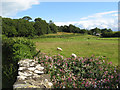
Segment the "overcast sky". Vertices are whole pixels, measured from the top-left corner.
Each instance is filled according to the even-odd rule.
[[[75,0],[72,2],[74,0],[61,0],[62,2],[53,2],[55,0],[50,0],[51,2],[48,2],[49,0],[45,0],[42,2],[43,0],[2,0],[2,14],[1,16],[5,17],[16,18],[20,18],[27,15],[28,16],[30,16],[33,20],[38,17],[39,17],[49,22],[49,20],[52,20],[55,24],[59,26],[62,25],[67,25],[72,24],[77,26],[81,28],[91,29],[96,27],[103,28],[110,28],[113,30],[117,31],[118,25],[118,1],[120,0]],[[104,1],[102,2],[96,2],[98,1]],[[56,0],[56,1],[60,1],[58,0]],[[103,2],[106,1],[108,2]]]

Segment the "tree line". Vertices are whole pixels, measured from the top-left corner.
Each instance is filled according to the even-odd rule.
[[[9,37],[27,37],[31,36],[32,37],[36,35],[40,36],[40,35],[52,33],[57,33],[57,27],[53,22],[49,23],[48,23],[44,20],[43,20],[40,18],[36,18],[34,21],[30,22],[31,18],[27,16],[24,17],[19,19],[3,18],[2,19],[2,34],[3,34]]]
[[[34,37],[36,35],[38,36],[51,33],[63,32],[76,33],[86,34],[93,35],[101,35],[103,37],[120,37],[120,31],[113,32],[111,29],[104,28],[106,29],[100,29],[96,27],[96,28],[88,30],[86,29],[80,29],[80,28],[75,26],[71,24],[68,27],[67,25],[61,26],[56,26],[52,20],[48,21],[50,22],[48,23],[44,20],[43,20],[40,18],[35,18],[34,21],[29,21],[33,19],[32,18],[28,16],[23,16],[25,17],[17,19],[5,18],[1,17],[2,19],[2,34],[6,35],[8,37]]]

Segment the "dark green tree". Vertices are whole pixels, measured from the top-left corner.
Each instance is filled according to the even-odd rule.
[[[58,26],[57,29],[58,27],[58,32],[63,32],[63,30],[64,26]]]
[[[76,27],[74,25],[70,24],[68,30],[68,32],[73,33],[71,32],[75,32]]]
[[[42,18],[37,18],[36,17],[34,26],[36,35],[41,36],[39,35],[47,34],[51,33],[51,30],[48,24],[45,20],[40,19]]]
[[[32,20],[32,18],[28,16],[25,16],[21,19],[28,20],[26,21]]]
[[[35,18],[36,19],[33,21],[36,21],[34,22],[39,21],[39,22],[43,20],[40,18]]]
[[[96,27],[97,28],[91,29],[92,35],[96,35],[97,33],[101,33],[101,30],[100,29]]]
[[[17,32],[14,26],[4,25],[3,23],[2,30],[3,28],[2,34],[6,35],[8,37],[12,37],[17,36]]]
[[[120,37],[120,31],[118,31],[114,33],[113,36],[114,37]]]
[[[69,26],[65,25],[63,26],[63,30],[61,31],[65,32],[69,32]]]
[[[83,34],[87,33],[87,30],[85,29],[80,29],[79,33]]]
[[[35,31],[32,23],[27,21],[23,19],[19,19],[21,20],[18,20],[18,22],[16,26],[17,26],[18,36],[23,36],[27,37],[30,36],[34,36],[34,31]]]
[[[49,23],[50,31],[51,29],[52,33],[57,33],[58,29],[56,25],[51,21],[53,20],[50,20]]]

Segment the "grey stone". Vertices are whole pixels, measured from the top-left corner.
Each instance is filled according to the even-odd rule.
[[[50,82],[50,75],[46,74],[44,74],[44,67],[39,64],[38,61],[30,59],[24,59],[26,60],[21,60],[18,62],[19,66],[18,73],[19,76],[17,76],[17,79],[13,86],[13,89],[17,90],[15,89],[33,88],[50,88],[54,85]]]

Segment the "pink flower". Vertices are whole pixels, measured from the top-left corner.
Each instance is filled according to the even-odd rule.
[[[84,63],[86,61],[84,60],[81,62]]]
[[[76,63],[74,62],[73,62],[74,64]]]
[[[68,65],[66,62],[66,67]]]
[[[73,86],[76,87],[75,84],[75,82],[73,82]]]
[[[71,78],[67,78],[69,79],[67,80],[71,82],[72,81]]]
[[[93,73],[91,71],[88,73]]]
[[[111,75],[111,78],[115,77]]]
[[[106,75],[108,72],[109,71],[105,71],[104,74]]]
[[[74,76],[73,75],[73,79],[76,80]]]
[[[107,63],[110,64],[112,64],[112,62]]]
[[[63,71],[61,69],[58,70]]]
[[[90,59],[91,62],[94,60]]]
[[[88,84],[88,81],[85,83]]]

